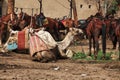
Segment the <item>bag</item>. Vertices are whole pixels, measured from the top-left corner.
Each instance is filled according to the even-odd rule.
[[[8,50],[14,50],[18,48],[17,43],[15,42],[8,44],[7,47]]]
[[[43,20],[43,25],[49,24],[48,23],[48,19],[47,18]]]

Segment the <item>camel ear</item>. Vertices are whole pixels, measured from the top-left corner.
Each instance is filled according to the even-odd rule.
[[[79,33],[84,33],[82,29],[79,29]]]
[[[13,30],[11,29],[9,29],[10,34]]]
[[[77,28],[73,28],[72,32],[73,31],[74,31],[78,33],[83,33],[83,31],[81,29]]]
[[[76,32],[81,33],[83,33],[82,29],[80,29],[76,28]]]
[[[74,31],[74,28],[69,28],[69,31]]]
[[[72,28],[69,28],[69,31],[72,31]]]

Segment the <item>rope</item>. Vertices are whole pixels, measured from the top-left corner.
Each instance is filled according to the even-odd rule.
[[[23,9],[40,9],[38,8],[22,8]],[[20,9],[22,9],[20,8],[22,7],[15,7],[13,8]]]
[[[31,9],[32,11],[31,18],[30,27],[33,27],[32,22],[33,13],[33,9]]]
[[[65,6],[60,2],[57,0],[53,0],[56,1],[58,3],[63,7],[69,10],[69,8]]]
[[[25,13],[23,13],[22,20],[24,19],[25,15]]]
[[[72,17],[71,16],[71,12],[70,8],[69,8],[65,6],[60,2],[57,0],[53,0],[55,1],[63,7],[67,9],[68,10],[69,10],[68,18]]]

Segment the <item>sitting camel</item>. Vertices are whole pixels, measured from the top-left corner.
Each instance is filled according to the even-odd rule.
[[[69,46],[75,35],[80,34],[78,33],[83,33],[81,29],[74,28],[70,28],[69,31],[66,36],[62,41],[56,42],[53,38],[49,32],[42,30],[37,31],[39,32],[34,32],[33,28],[32,30],[29,29],[30,32],[29,32],[32,36],[35,35],[45,43],[45,47],[47,47],[46,49],[42,50],[32,53],[31,54],[31,50],[33,47],[31,45],[29,45],[30,51],[30,55],[34,58],[38,60],[43,62],[46,61],[53,60],[53,59],[55,60],[56,59],[58,55],[63,58],[67,58],[67,57],[64,51]],[[11,32],[10,36],[8,40],[5,44],[3,48],[4,51],[7,51],[7,46],[9,43],[10,42],[13,40],[16,41],[18,40],[17,35],[19,31],[11,31]],[[32,41],[29,40],[28,43],[31,44]],[[38,44],[37,42],[36,46]],[[31,46],[32,48],[30,48]]]

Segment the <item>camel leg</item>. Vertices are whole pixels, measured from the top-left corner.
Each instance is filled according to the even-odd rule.
[[[91,36],[88,37],[89,41],[89,56],[91,56],[91,46],[92,48],[91,41]]]
[[[93,43],[94,55],[96,52],[96,44],[95,46],[96,42],[95,44],[95,38],[93,36]]]
[[[117,40],[116,36],[111,36],[113,37],[112,40],[113,48],[111,49],[116,49],[117,41]]]
[[[4,24],[0,25],[1,29],[0,27],[0,49],[2,46],[2,41],[3,29],[4,25],[2,25]]]
[[[51,52],[53,51],[42,51],[41,54],[43,58],[41,61],[42,62],[46,62],[54,60],[56,60],[56,58],[54,54],[54,53]]]
[[[119,47],[118,45],[119,53],[119,61],[120,59],[120,38],[119,36],[119,42],[118,40]]]
[[[99,48],[98,37],[95,41],[95,53],[94,56],[95,54],[95,59],[97,59]]]
[[[59,49],[60,54],[61,58],[67,58],[67,55],[62,51],[64,50]]]
[[[0,47],[2,47],[2,31],[0,31]]]
[[[2,47],[2,42],[0,38],[0,47]]]
[[[94,35],[94,39],[95,47],[95,51],[94,54],[96,60],[97,58],[97,57],[99,49],[99,39],[98,38],[99,32],[95,34]]]

